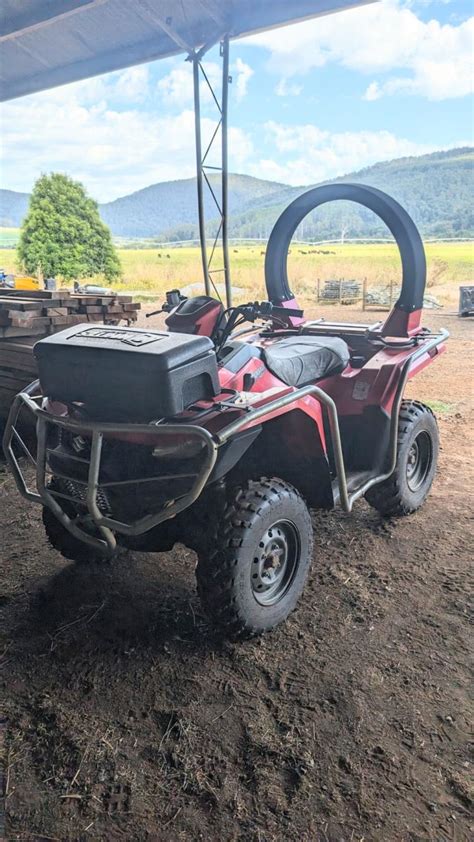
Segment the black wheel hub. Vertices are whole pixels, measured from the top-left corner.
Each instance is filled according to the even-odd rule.
[[[409,489],[413,492],[417,491],[422,485],[428,474],[432,463],[433,453],[432,443],[429,434],[425,431],[421,431],[415,438],[410,447],[407,458],[406,475],[407,482]]]
[[[287,590],[292,581],[299,562],[300,548],[297,531],[294,525],[288,521],[278,521],[266,530],[258,546],[258,551],[253,560],[251,571],[251,581],[253,593],[257,602],[264,606],[272,605],[279,601]]]

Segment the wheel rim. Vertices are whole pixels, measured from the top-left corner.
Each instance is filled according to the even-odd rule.
[[[284,519],[276,522],[266,530],[260,542],[251,567],[251,583],[254,596],[259,605],[267,606],[272,605],[279,601],[289,588],[294,577],[300,558],[300,544],[297,530],[294,524]]]
[[[406,475],[407,482],[409,489],[413,492],[417,491],[423,484],[430,470],[432,462],[432,445],[431,438],[426,431],[422,431],[415,438],[410,447],[407,460]]]

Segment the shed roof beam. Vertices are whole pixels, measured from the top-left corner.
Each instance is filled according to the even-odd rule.
[[[52,0],[52,2],[45,2],[32,12],[24,13],[13,18],[3,17],[0,21],[0,43],[9,40],[16,38],[21,35],[29,34],[60,20],[90,9],[108,2],[110,0]]]
[[[185,41],[176,30],[171,27],[171,18],[163,20],[156,12],[155,7],[146,0],[137,0],[138,7],[146,19],[148,20],[160,28],[169,38],[173,40],[180,49],[188,53],[192,52],[193,48],[190,44]]]

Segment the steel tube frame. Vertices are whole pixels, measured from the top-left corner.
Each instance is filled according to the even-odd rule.
[[[424,340],[407,359],[403,367],[395,396],[391,414],[389,447],[390,463],[386,471],[373,477],[353,492],[349,493],[336,404],[330,396],[317,386],[307,386],[252,411],[232,423],[216,436],[222,445],[232,436],[248,425],[250,421],[254,421],[307,396],[316,397],[327,409],[336,470],[336,476],[339,493],[339,501],[344,511],[351,512],[354,502],[362,496],[373,486],[389,478],[395,469],[397,458],[397,442],[398,420],[402,398],[410,370],[417,359],[435,349],[449,338],[449,331],[442,329],[439,333]]]
[[[195,128],[196,173],[197,185],[197,197],[198,209],[199,231],[203,276],[206,295],[210,295],[210,282],[208,268],[205,223],[203,181],[202,158],[201,125],[200,96],[200,62],[198,58],[194,56],[193,63],[194,106]]]
[[[198,498],[207,482],[217,460],[218,446],[211,434],[204,428],[192,425],[167,424],[162,426],[147,424],[120,424],[93,422],[81,422],[52,415],[41,408],[38,403],[41,397],[32,398],[25,390],[17,395],[11,407],[4,435],[3,446],[6,458],[20,493],[31,502],[39,503],[48,507],[68,531],[84,542],[109,555],[116,550],[115,531],[121,534],[137,536],[144,533],[187,508]],[[169,436],[193,436],[201,440],[206,450],[202,465],[189,492],[158,511],[145,516],[131,523],[125,523],[103,515],[97,503],[103,437],[109,433],[137,433],[155,438],[162,435]],[[77,433],[92,435],[92,442],[87,483],[86,503],[90,518],[103,537],[96,538],[77,525],[60,506],[46,483],[47,465],[47,440],[48,424]],[[37,429],[36,484],[37,492],[32,492],[28,487],[13,449],[13,439],[19,439],[15,427],[22,407],[28,408],[35,416]]]
[[[222,139],[222,177],[221,181],[222,199],[222,243],[226,296],[226,307],[232,306],[232,296],[228,236],[228,100],[230,76],[229,75],[229,39],[227,35],[221,43],[222,67],[222,123],[221,127]]]
[[[231,78],[229,74],[229,38],[226,34],[220,43],[220,56],[222,60],[222,85],[220,102],[206,74],[201,60],[205,50],[189,54],[188,59],[192,62],[193,72],[196,167],[198,218],[202,268],[206,295],[211,295],[211,286],[217,291],[212,275],[216,273],[223,273],[225,286],[226,307],[232,306],[232,296],[228,234],[228,97]],[[200,85],[201,77],[205,80],[219,113],[218,123],[204,154],[202,147],[202,127]],[[218,214],[218,226],[209,257],[208,258],[206,236],[205,183],[213,198]],[[219,129],[221,130],[221,143],[220,148],[221,166],[206,165],[207,156],[214,146]],[[220,173],[221,179],[219,202],[207,176],[206,169]],[[219,239],[221,244],[223,267],[213,269],[212,265]]]

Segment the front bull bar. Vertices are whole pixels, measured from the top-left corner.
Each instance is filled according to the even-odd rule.
[[[79,421],[52,415],[39,406],[42,396],[31,397],[33,385],[16,396],[12,405],[5,430],[3,444],[5,455],[20,493],[28,500],[48,507],[68,531],[80,540],[109,555],[115,551],[117,543],[113,532],[134,536],[145,533],[160,523],[173,517],[193,503],[200,495],[214,467],[218,452],[218,445],[210,433],[201,426],[170,424],[162,425],[138,424],[120,424]],[[159,511],[141,518],[131,523],[125,523],[104,515],[100,510],[97,499],[100,487],[99,479],[103,440],[106,435],[137,434],[156,439],[157,435],[195,437],[204,444],[206,451],[200,471],[195,474],[181,474],[176,476],[183,478],[197,476],[189,492],[165,506]],[[48,449],[47,444],[49,424],[82,436],[91,435],[90,459],[73,458],[89,465],[87,482],[86,505],[89,516],[100,533],[101,538],[93,536],[71,519],[58,502],[57,497],[72,500],[68,495],[52,492],[46,484]],[[37,451],[35,460],[16,427],[21,410],[26,407],[36,418]],[[18,443],[30,462],[36,469],[36,492],[29,488],[13,448],[14,440]],[[137,484],[161,478],[153,477],[107,483],[107,486]]]

